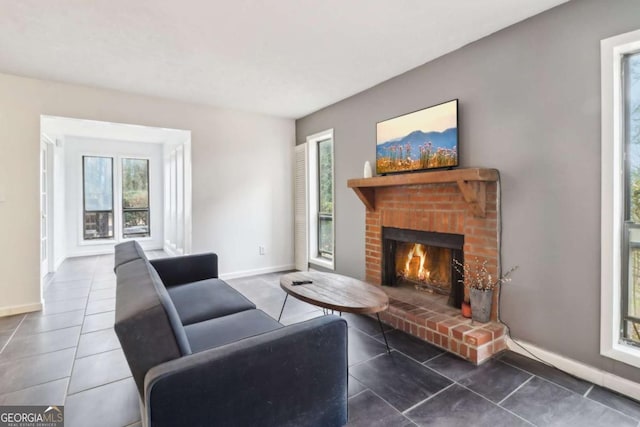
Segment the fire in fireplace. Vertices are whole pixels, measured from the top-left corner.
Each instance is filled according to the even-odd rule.
[[[396,275],[397,281],[402,281],[414,285],[417,289],[431,291],[442,294],[449,294],[451,287],[451,268],[452,260],[451,249],[415,243],[398,242],[396,247],[395,260]]]
[[[461,282],[462,276],[453,266],[453,260],[464,263],[463,254],[464,236],[455,234],[429,232],[413,230],[383,227],[382,231],[383,249],[383,271],[382,284],[390,286],[410,285],[419,290],[448,295],[448,304],[459,308],[464,297],[464,289]]]

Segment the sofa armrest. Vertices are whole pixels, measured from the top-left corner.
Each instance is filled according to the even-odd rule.
[[[144,402],[148,426],[157,427],[182,425],[269,426],[341,426],[347,423],[347,323],[337,316],[324,316],[167,362],[153,368],[146,374]]]
[[[206,253],[202,254],[190,255],[150,260],[150,262],[156,270],[165,286],[168,287],[196,281],[214,278],[218,278],[218,256],[214,253]]]

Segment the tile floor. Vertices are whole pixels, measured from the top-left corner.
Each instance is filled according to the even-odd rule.
[[[399,331],[387,329],[392,352],[387,356],[378,324],[371,318],[344,314],[349,326],[349,413],[351,426],[527,426],[640,426],[640,404],[514,353],[507,353],[479,368]],[[46,306],[44,312],[0,318],[0,404],[65,404],[66,427],[85,426],[140,426],[137,392],[113,329],[115,296],[115,276],[112,271],[112,255],[68,259],[49,280],[45,293]],[[227,281],[276,319],[285,297],[278,284],[279,273]],[[322,310],[289,297],[281,322],[288,324],[322,315]],[[163,252],[149,252],[150,258],[163,256]]]

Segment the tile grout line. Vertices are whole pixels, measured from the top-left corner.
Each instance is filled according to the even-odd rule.
[[[442,351],[441,353],[434,356],[430,358],[421,364],[424,364],[422,365],[427,366],[426,364],[442,356],[448,352]]]
[[[99,387],[125,380],[132,377],[130,376],[110,381],[73,393],[69,393],[72,378],[76,362],[81,359],[122,349],[120,347],[80,357],[77,357],[79,346],[79,341],[82,335],[84,335],[95,332],[112,329],[113,327],[102,329],[96,331],[88,332],[85,334],[80,333],[74,356],[72,367],[65,395],[65,404],[68,397],[76,395],[80,393],[95,389]],[[83,322],[81,326],[81,331],[84,326],[87,316],[91,316],[97,314],[101,314],[106,312],[86,314],[86,309],[89,303],[89,299],[87,297],[87,304],[85,307],[85,313],[83,317]],[[90,287],[90,292],[93,290],[94,280],[93,277]],[[139,421],[137,421],[129,425],[134,425]],[[113,310],[109,310],[108,312]]]
[[[404,414],[403,415],[407,416],[406,413],[412,410],[435,397],[456,384],[457,383],[453,382],[452,383],[435,393],[410,407],[400,413]]]
[[[79,327],[81,328],[81,324],[74,324],[76,325],[71,325],[57,328],[43,331],[34,332],[21,334],[21,335],[16,336],[16,338],[21,338],[32,337],[38,335],[55,332],[74,328]]]
[[[519,390],[523,387],[535,377],[531,373],[530,377],[517,387],[500,401],[496,403],[497,405],[501,406],[503,402],[504,402]]]
[[[74,360],[78,360],[83,359],[94,356],[101,355],[114,351],[118,351],[118,350],[122,351],[122,349],[121,347],[117,347],[117,348],[110,349],[108,350],[100,351],[96,353],[89,354],[84,356],[77,357],[76,356]]]
[[[363,364],[373,360],[381,357],[387,355],[386,350],[385,351],[385,352],[378,354],[377,354],[373,356],[368,359],[358,362],[348,366],[349,369],[353,367],[359,366]],[[392,352],[395,352],[396,350],[392,348]]]
[[[10,362],[27,359],[35,357],[44,356],[50,354],[67,350],[69,350],[75,347],[76,346],[71,346],[62,348],[54,350],[42,352],[43,353],[36,353],[10,358],[4,358],[0,359],[0,364]]]
[[[584,399],[588,400],[588,401],[599,405],[607,409],[613,410],[614,411],[634,421],[639,421],[639,426],[640,424],[640,420],[617,409],[604,403],[594,399],[585,396],[581,396]],[[576,394],[580,396],[579,393],[574,393]]]
[[[437,357],[441,356],[444,352],[444,351],[428,359],[423,362],[421,362],[408,354],[398,349],[391,344],[389,344],[389,345],[392,350],[392,351],[396,352],[425,367],[429,368],[429,367],[425,365],[427,363]],[[378,339],[373,336],[369,337],[377,341],[381,344],[384,344],[384,341]],[[393,331],[398,331],[400,330],[394,329],[390,330]],[[399,331],[403,333],[405,332],[401,331]],[[439,351],[440,349],[436,347]],[[438,372],[436,371],[434,370],[434,372]]]
[[[350,397],[349,396],[347,400],[350,400],[362,394],[367,391],[373,391],[367,387],[367,388],[364,389]]]
[[[573,394],[578,395],[576,396],[584,397],[582,394],[568,388],[551,380],[536,374],[532,374],[536,377],[543,381],[545,381],[572,393]]]
[[[569,388],[550,379],[544,377],[540,375],[529,371],[507,362],[501,360],[499,361],[503,363],[515,368],[532,375],[552,384],[562,388],[575,394],[580,396],[584,396],[582,394],[575,391]],[[586,383],[591,384],[593,387],[593,384],[587,381],[583,380],[580,380]],[[559,371],[563,373],[565,372],[558,370]]]
[[[67,376],[63,377],[49,380],[42,383],[36,384],[16,390],[11,391],[4,393],[0,393],[0,397],[4,395],[11,394],[31,389],[32,388],[37,387],[48,384],[58,381],[66,379],[70,380],[70,376]]]
[[[526,422],[528,424],[535,426],[536,424],[531,421],[530,421],[514,412],[492,401],[479,393],[478,393],[471,389],[461,384],[458,384],[462,387],[474,394],[489,402],[499,408]]]
[[[79,333],[78,339],[73,356],[73,360],[69,377],[69,381],[66,388],[65,393],[64,403],[66,404],[67,400],[69,396],[69,390],[74,370],[79,347],[79,343],[82,333]],[[88,296],[85,304],[82,324],[80,327],[80,332],[82,332],[86,318],[86,312],[89,301]],[[89,288],[89,294],[93,286],[93,278],[95,275],[95,265],[94,270],[92,274],[91,281]],[[97,263],[97,257],[96,260]]]
[[[18,330],[18,329],[22,324],[26,318],[28,314],[24,314],[23,317],[13,331],[13,332],[7,340],[0,350],[0,353],[1,355],[9,343],[15,336]]]
[[[89,387],[75,392],[66,394],[66,397],[72,396],[99,388],[108,385],[118,382],[123,381],[130,379],[134,380],[132,379],[134,378],[130,375],[125,377],[112,380]],[[69,386],[71,382],[69,379]]]
[[[395,411],[399,414],[406,417],[402,411],[401,411],[389,402],[374,391],[370,389],[368,389],[371,393],[380,399],[385,403],[388,405]],[[409,421],[413,422],[413,420],[409,419]]]
[[[593,383],[582,396],[586,398],[588,394],[592,391],[595,385]]]
[[[101,327],[101,328],[86,332],[82,332],[82,328],[81,330],[81,334],[79,335],[87,335],[91,333],[104,331],[105,330],[113,329],[114,325],[110,325],[112,326],[105,327]],[[92,316],[94,315],[90,315],[88,316]],[[100,314],[102,314],[101,312]],[[87,317],[86,315],[85,317]]]

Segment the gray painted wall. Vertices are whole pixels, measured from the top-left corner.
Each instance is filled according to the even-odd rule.
[[[347,179],[362,176],[364,160],[375,161],[375,122],[455,98],[460,98],[461,165],[497,168],[501,171],[503,210],[503,267],[521,265],[512,282],[503,288],[502,317],[511,326],[513,336],[549,350],[640,382],[640,370],[599,356],[600,251],[600,40],[640,28],[640,0],[575,0],[508,28],[297,121],[296,138],[300,144],[309,135],[331,127],[335,131],[336,202],[336,266],[339,273],[364,278],[364,206],[346,185]]]

